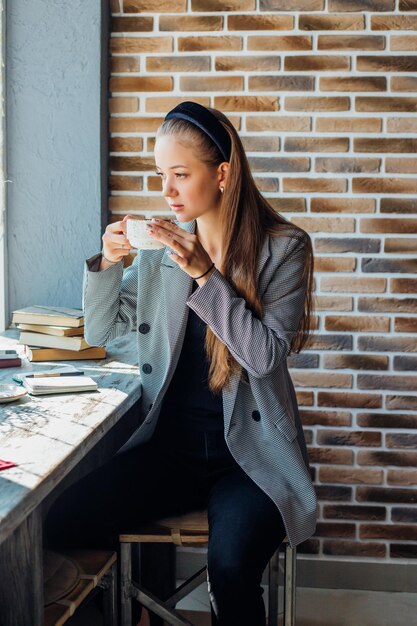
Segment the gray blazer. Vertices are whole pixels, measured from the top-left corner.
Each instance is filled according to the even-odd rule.
[[[84,272],[83,301],[86,340],[92,346],[104,346],[117,337],[135,330],[142,387],[142,397],[140,402],[141,424],[121,450],[125,450],[148,440],[154,431],[164,396],[176,367],[184,339],[189,307],[213,330],[247,372],[249,383],[241,376],[233,375],[230,386],[222,389],[225,439],[232,454],[241,467],[275,503],[281,513],[290,543],[294,546],[309,538],[315,531],[317,515],[317,499],[309,472],[305,441],[292,382],[286,362],[291,339],[302,315],[305,295],[305,284],[288,295],[288,291],[299,282],[305,259],[305,248],[291,231],[285,236],[266,236],[259,258],[258,283],[265,310],[263,320],[256,318],[220,272],[216,270],[203,286],[192,292],[192,279],[166,254],[167,248],[139,251],[131,266],[124,270],[122,261],[101,272],[95,271],[101,255],[88,258]],[[194,234],[196,221],[176,224]]]

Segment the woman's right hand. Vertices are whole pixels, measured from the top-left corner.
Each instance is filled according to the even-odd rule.
[[[115,222],[108,225],[102,237],[103,247],[102,251],[105,258],[103,260],[105,261],[106,259],[112,263],[115,263],[123,259],[123,257],[129,254],[132,247],[126,236],[127,226],[127,220],[133,216],[127,214],[122,221]]]

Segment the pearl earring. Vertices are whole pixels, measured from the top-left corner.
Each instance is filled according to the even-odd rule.
[[[220,187],[220,191],[223,195],[224,189],[224,187]]]

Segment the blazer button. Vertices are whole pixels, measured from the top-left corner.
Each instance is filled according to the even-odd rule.
[[[150,328],[149,324],[145,323],[141,323],[139,326],[139,332],[145,334],[149,332]]]
[[[256,421],[260,421],[261,417],[259,412],[258,410],[254,410],[252,413],[252,418]]]
[[[150,374],[152,371],[152,366],[150,364],[146,363],[145,363],[142,368],[142,371],[146,374]]]

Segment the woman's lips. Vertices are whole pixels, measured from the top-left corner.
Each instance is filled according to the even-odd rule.
[[[183,207],[183,205],[171,205],[172,210],[176,212],[182,209]]]

